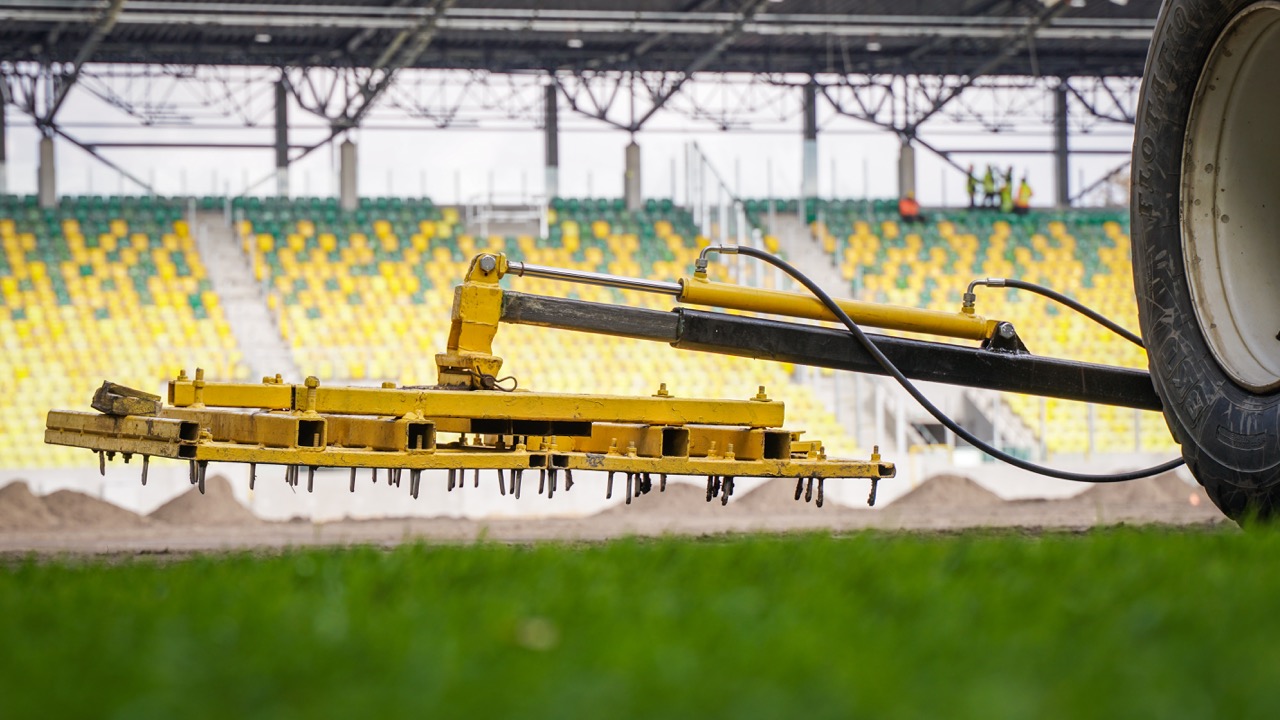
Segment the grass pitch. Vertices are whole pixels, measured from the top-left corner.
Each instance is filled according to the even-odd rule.
[[[1273,682],[1280,667],[1279,574],[1280,532],[1118,530],[1075,535],[973,534],[942,536],[880,534],[637,540],[591,545],[402,547],[199,557],[175,562],[17,562],[0,568],[0,717],[252,718],[379,717],[825,717],[1277,717],[1280,709]]]

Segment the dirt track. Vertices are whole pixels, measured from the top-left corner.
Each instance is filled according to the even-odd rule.
[[[580,518],[476,520],[444,518],[415,518],[328,522],[261,522],[237,502],[225,480],[212,479],[207,496],[187,492],[145,518],[81,494],[64,491],[37,498],[18,482],[0,489],[0,554],[153,554],[355,544],[392,545],[407,541],[470,542],[482,538],[506,542],[553,541],[593,541],[633,535],[646,536],[673,534],[694,536],[742,532],[780,532],[814,530],[855,531],[865,529],[912,530],[950,530],[981,527],[1044,529],[1078,529],[1114,524],[1212,525],[1226,522],[1199,490],[1171,475],[1117,486],[1099,486],[1071,499],[1050,501],[1004,501],[964,476],[938,476],[882,509],[855,509],[828,502],[824,508],[794,501],[794,484],[775,481],[733,499],[727,507],[705,501],[705,491],[688,484],[671,484],[666,493],[654,492],[592,516]]]

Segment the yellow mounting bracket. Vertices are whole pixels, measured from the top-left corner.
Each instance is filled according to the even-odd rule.
[[[456,288],[451,315],[451,325],[445,353],[437,354],[438,385],[451,388],[490,389],[504,361],[492,353],[492,342],[497,330],[501,313],[502,293],[499,281],[507,270],[507,260],[503,254],[482,254],[473,259],[462,285]]]

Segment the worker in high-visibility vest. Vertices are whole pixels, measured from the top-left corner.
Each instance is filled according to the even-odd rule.
[[[1024,215],[1028,213],[1030,208],[1030,203],[1033,193],[1026,176],[1024,175],[1019,186],[1014,204],[1014,211],[1020,215]]]
[[[1011,213],[1014,211],[1013,190],[1011,181],[1002,184],[999,191],[1000,203],[999,209],[1003,213]]]
[[[997,196],[995,180],[995,172],[992,166],[988,164],[982,183],[983,191],[984,195],[983,200],[983,207],[988,207],[993,208],[997,206]]]
[[[978,180],[975,174],[974,167],[971,163],[968,167],[966,175],[966,186],[969,202],[969,208],[972,209],[976,207],[976,196],[978,184]]]

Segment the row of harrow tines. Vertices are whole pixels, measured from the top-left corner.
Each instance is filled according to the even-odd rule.
[[[500,494],[520,498],[525,472],[538,471],[538,494],[552,497],[575,486],[574,471],[604,473],[606,497],[613,497],[615,476],[625,477],[625,502],[656,489],[664,491],[669,476],[706,477],[708,503],[717,497],[727,505],[738,477],[795,478],[797,498],[822,504],[826,479],[866,478],[872,482],[872,503],[877,482],[894,474],[893,464],[882,462],[877,452],[867,461],[831,459],[819,440],[801,440],[801,432],[783,430],[784,404],[768,398],[763,387],[748,401],[675,398],[664,388],[649,397],[443,389],[431,387],[322,387],[314,377],[299,386],[268,377],[260,384],[206,382],[198,369],[193,379],[183,373],[169,383],[167,406],[158,396],[105,382],[91,404],[99,412],[51,411],[47,419],[46,442],[98,451],[101,469],[119,453],[125,462],[141,454],[144,485],[151,456],[189,461],[190,480],[202,490],[209,462],[248,463],[251,489],[256,483],[259,465],[283,466],[286,483],[297,488],[305,469],[308,490],[314,490],[317,469],[349,469],[349,488],[355,492],[358,471],[366,468],[375,484],[381,474],[390,485],[401,487],[407,470],[409,495],[418,498],[424,471],[447,481],[449,490],[480,486],[481,470],[494,471]]]

